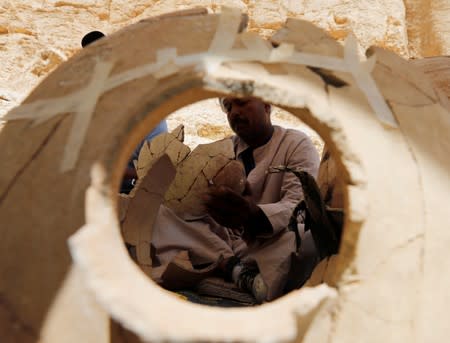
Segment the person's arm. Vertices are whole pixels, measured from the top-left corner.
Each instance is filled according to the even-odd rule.
[[[279,202],[257,205],[264,213],[271,224],[273,229],[272,235],[276,234],[287,227],[291,216],[295,207],[303,198],[303,193],[300,181],[293,173],[284,172],[280,194],[280,198]],[[320,162],[318,153],[311,140],[305,135],[301,140],[291,145],[287,151],[287,156],[286,165],[291,168],[304,170],[316,178]]]
[[[258,205],[251,200],[251,198],[239,194],[224,186],[212,187],[209,192],[205,197],[205,205],[211,217],[221,225],[231,228],[242,228],[247,237],[256,238],[267,238],[276,234],[288,226],[289,221],[295,207],[303,197],[301,185],[297,177],[291,173],[284,173],[281,190],[280,189],[281,198],[278,202]],[[319,156],[314,146],[309,138],[305,136],[304,138],[287,151],[287,165],[292,168],[299,168],[306,171],[316,177],[319,164]]]

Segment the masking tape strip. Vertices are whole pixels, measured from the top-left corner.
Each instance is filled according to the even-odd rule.
[[[221,55],[231,50],[232,50],[234,43],[238,33],[241,22],[241,11],[237,8],[222,6],[218,25],[214,36],[211,42],[207,52],[202,58],[198,68],[205,70],[209,73],[214,72],[215,69],[223,63]],[[209,54],[214,55],[214,57],[209,56]]]
[[[104,92],[114,89],[126,83],[148,76],[152,75],[157,72],[161,68],[162,68],[164,64],[160,62],[161,63],[151,63],[140,66],[126,71],[115,75],[109,78],[103,89]]]
[[[162,49],[157,51],[157,63],[164,65],[157,71],[152,75],[157,79],[161,79],[174,74],[177,73],[180,68],[174,63],[177,57],[177,48],[168,48]]]
[[[244,33],[240,35],[245,49],[232,49],[241,23],[241,11],[235,8],[223,7],[215,35],[207,52],[181,56],[177,55],[176,47],[157,50],[157,61],[125,71],[108,78],[109,73],[112,68],[112,64],[101,62],[101,67],[96,68],[91,84],[86,88],[66,96],[54,99],[39,100],[32,103],[20,105],[4,116],[3,120],[33,119],[35,126],[59,114],[71,112],[76,112],[75,120],[64,155],[61,170],[66,171],[74,167],[93,112],[98,98],[103,93],[116,88],[126,83],[149,76],[153,76],[158,79],[175,74],[183,66],[195,66],[205,69],[210,72],[225,62],[245,62],[256,61],[264,63],[277,63],[281,62],[327,69],[332,71],[351,72],[357,84],[365,94],[372,108],[381,122],[392,127],[399,127],[391,111],[370,74],[375,64],[375,55],[364,62],[360,62],[357,51],[358,45],[355,37],[350,35],[346,41],[344,52],[344,59],[301,52],[297,52],[292,44],[284,43],[276,48],[270,47],[265,41],[251,33]],[[74,130],[81,132],[75,134]],[[86,101],[86,97],[91,101]]]
[[[115,64],[111,62],[97,61],[90,84],[84,89],[83,100],[78,102],[78,108],[74,115],[74,119],[67,143],[65,145],[63,159],[61,163],[60,170],[62,173],[73,169],[76,163],[83,143],[91,121],[91,119],[96,107],[98,99],[103,92],[103,86],[107,80],[110,72]]]
[[[218,53],[225,52],[232,49],[233,45],[241,23],[241,13],[240,9],[231,7],[223,6],[221,10],[221,14],[219,18],[219,22],[217,27],[216,32],[210,45],[208,51],[211,53]]]
[[[367,73],[357,73],[351,72],[361,90],[365,93],[368,101],[378,118],[382,123],[391,127],[397,128],[398,124],[385,100],[381,94],[373,78]]]
[[[74,99],[79,99],[81,91],[78,91],[62,97],[39,100],[33,102],[20,105],[9,112],[2,118],[7,121],[26,119],[34,119],[34,122],[39,121],[43,122],[63,112],[70,112],[75,110],[74,103]],[[41,115],[45,120],[40,120]]]
[[[253,32],[245,32],[240,35],[241,41],[248,50],[252,51],[257,52],[262,60],[266,60],[269,59],[270,55],[273,50],[269,43],[261,38],[257,33]]]
[[[60,167],[60,171],[63,172],[73,169],[77,161],[80,150],[83,142],[99,97],[103,94],[104,89],[104,85],[107,81],[109,74],[113,67],[114,63],[97,60],[90,83],[85,88],[62,97],[50,99],[40,100],[17,107],[4,116],[5,120],[33,119],[33,126],[38,125],[58,115],[65,113],[73,113],[74,117],[72,126],[67,143],[65,144],[63,157]]]
[[[272,62],[284,62],[288,60],[292,57],[295,52],[295,46],[292,44],[287,43],[283,43],[277,47],[272,49],[269,56],[269,61]]]
[[[397,128],[398,124],[392,112],[379,90],[374,80],[369,72],[373,69],[375,62],[374,60],[375,56],[373,56],[366,62],[368,63],[362,65],[359,60],[358,51],[358,43],[354,35],[350,34],[345,41],[344,52],[344,59],[350,73],[351,73],[355,81],[359,87],[364,93],[369,103],[379,120],[384,124],[391,127]]]

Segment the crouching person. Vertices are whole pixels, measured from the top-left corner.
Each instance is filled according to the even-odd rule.
[[[291,263],[291,253],[296,251],[295,233],[287,229],[289,221],[295,207],[303,197],[301,183],[293,173],[267,173],[270,166],[284,165],[304,170],[316,177],[319,165],[319,156],[312,142],[303,132],[271,125],[271,105],[253,97],[241,98],[228,97],[220,99],[222,107],[227,116],[230,127],[235,133],[233,140],[236,159],[243,164],[247,178],[246,189],[242,195],[227,187],[211,185],[203,198],[208,214],[199,218],[188,218],[179,216],[167,206],[161,206],[152,233],[153,279],[163,285],[172,282],[171,288],[194,284],[214,273],[220,272],[224,278],[235,283],[239,288],[253,294],[258,302],[269,301],[282,295]]]

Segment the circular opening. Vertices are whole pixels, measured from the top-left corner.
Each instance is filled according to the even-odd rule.
[[[312,273],[320,262],[337,253],[343,224],[343,180],[338,171],[335,160],[317,132],[290,113],[273,105],[270,111],[271,123],[276,127],[269,142],[253,150],[254,170],[245,171],[247,161],[239,154],[239,145],[229,139],[234,133],[216,97],[188,105],[172,113],[141,141],[133,153],[123,176],[119,198],[119,214],[122,236],[130,256],[147,276],[185,300],[201,304],[224,307],[249,306],[276,299],[305,285],[314,286],[326,281],[333,271]],[[208,215],[203,194],[217,187],[217,179],[242,197],[254,202],[262,211],[263,217],[253,218],[258,225],[265,225],[270,215],[269,224],[276,223],[277,234],[245,237],[245,231],[226,228]],[[162,154],[168,154],[171,163],[162,162]],[[238,160],[242,169],[231,167],[233,160]],[[261,297],[258,288],[262,281],[265,297]],[[281,283],[279,274],[270,274],[274,270],[283,270]],[[273,208],[282,213],[273,215]],[[284,223],[284,229],[279,227],[279,221]],[[272,294],[268,295],[266,281]],[[248,255],[246,251],[258,251]],[[285,219],[289,210],[289,220]]]

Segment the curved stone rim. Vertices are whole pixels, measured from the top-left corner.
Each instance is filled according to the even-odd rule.
[[[127,148],[134,145],[120,147],[118,143],[111,147],[111,154],[121,149],[123,153],[115,161],[109,160],[102,165],[94,165],[92,185],[89,189],[86,202],[87,224],[71,238],[71,249],[75,262],[82,267],[87,281],[106,310],[123,325],[147,340],[192,341],[204,340],[209,341],[236,340],[249,342],[270,340],[277,341],[292,340],[308,327],[298,327],[298,322],[309,323],[324,305],[329,306],[334,302],[338,291],[324,285],[317,287],[295,291],[275,301],[254,308],[238,309],[220,309],[188,303],[162,289],[141,272],[127,254],[121,238],[116,209],[117,196],[114,191],[122,178],[116,171],[121,169],[123,156],[128,156]],[[193,74],[191,79],[172,81],[177,85],[175,93],[172,89],[166,91],[173,96],[161,96],[163,102],[152,99],[150,93],[146,104],[141,104],[142,111],[134,117],[143,119],[130,131],[147,126],[146,122],[150,120],[157,123],[173,111],[191,103],[223,93],[215,93],[223,90],[216,82],[214,86],[210,75]],[[287,108],[278,102],[277,105],[295,113],[313,128],[321,132],[334,132],[337,123],[333,121],[333,129],[324,124],[324,120],[305,109]],[[133,288],[146,302],[138,298],[127,298],[128,291]],[[278,319],[276,323],[266,327],[258,326],[262,322],[269,322],[275,315]],[[333,134],[327,134],[325,139],[331,146],[335,145]],[[104,255],[110,251],[115,251],[109,255],[108,262],[109,267],[105,267]],[[94,208],[105,213],[101,218],[95,213],[88,213]],[[220,84],[229,84],[230,80],[213,79]],[[171,322],[177,322],[177,330],[171,329]],[[105,247],[105,253],[101,253],[100,241]],[[146,304],[155,304],[151,311]],[[108,219],[107,225],[103,222],[107,213]],[[224,329],[239,326],[239,330]],[[133,133],[124,129],[125,136]],[[265,101],[270,101],[270,97],[262,97]],[[185,318],[197,318],[193,322]],[[255,81],[255,90],[260,89]],[[112,284],[121,286],[112,288]],[[344,138],[338,134],[339,140]],[[148,108],[154,109],[147,113]],[[104,291],[109,287],[109,292]],[[199,87],[202,83],[204,88]]]
[[[108,88],[97,104],[96,114],[104,114],[113,95],[117,96],[119,90],[139,100],[128,109],[125,125],[104,143],[106,152],[100,156],[87,156],[85,151],[80,151],[84,163],[94,168],[92,185],[88,190],[86,203],[86,224],[70,240],[71,253],[75,263],[81,268],[86,282],[106,311],[128,328],[148,340],[204,341],[208,340],[271,341],[291,340],[308,327],[298,327],[298,322],[309,323],[321,307],[336,297],[336,291],[324,285],[310,289],[298,290],[272,303],[255,308],[237,309],[216,309],[183,302],[157,286],[143,274],[127,255],[121,239],[116,210],[116,190],[121,178],[121,172],[132,149],[144,133],[171,112],[193,102],[213,96],[230,93],[245,95],[251,94],[279,106],[300,117],[321,135],[334,153],[343,173],[347,187],[366,193],[364,173],[356,154],[348,147],[345,134],[337,119],[322,110],[312,100],[300,106],[295,100],[292,93],[252,76],[244,78],[224,76],[220,68],[212,70],[197,70],[194,65],[169,75],[158,75],[155,88],[135,94],[144,81],[140,80],[137,86],[132,81],[121,89]],[[81,53],[62,65],[39,86],[26,101],[24,108],[33,101],[37,102],[43,95],[47,86],[56,85],[79,72],[95,72],[100,58],[113,63],[117,60],[112,48],[128,35],[132,36],[155,22],[142,22],[105,39],[97,45]],[[349,222],[358,226],[363,219],[355,220],[352,197],[353,192],[348,193],[346,203],[346,228]],[[133,291],[152,301],[154,309],[137,297],[129,298]],[[217,16],[208,15],[201,18],[210,26],[214,26]],[[115,68],[110,65],[98,71],[103,76]],[[74,180],[81,171],[76,170],[65,174]],[[165,18],[175,28],[180,18]],[[196,325],[182,319],[195,318]],[[177,330],[173,330],[172,321],[176,322]],[[307,100],[310,95],[300,92]],[[230,326],[240,328],[230,331]],[[347,168],[349,161],[353,168]],[[275,315],[278,321],[271,321]],[[267,324],[261,328],[261,321]],[[156,79],[147,77],[149,82]]]
[[[163,340],[176,341],[232,341],[237,340],[246,342],[294,340],[307,326],[298,328],[298,322],[303,320],[309,323],[323,306],[333,304],[338,292],[326,285],[294,291],[275,301],[254,308],[236,309],[220,309],[189,303],[164,290],[147,277],[129,257],[122,240],[116,207],[117,197],[115,190],[121,178],[116,172],[121,164],[119,157],[107,167],[106,163],[93,165],[91,185],[87,191],[86,202],[86,224],[70,240],[70,247],[75,263],[81,267],[86,281],[104,308],[120,323],[145,339],[155,341]],[[196,101],[212,93],[193,88],[185,90],[184,94],[194,91],[200,96]],[[260,327],[260,323],[269,321],[277,316],[277,321],[269,326]],[[145,127],[145,121],[154,116],[149,112],[138,126]],[[177,94],[176,97],[191,99],[190,95]],[[139,297],[130,296],[129,289],[133,289]],[[164,119],[164,109],[155,122]],[[144,105],[145,109],[157,105]],[[197,84],[198,78],[195,82],[187,82],[187,84]],[[174,331],[171,323],[177,323]],[[307,111],[306,116],[315,117]],[[196,318],[194,322],[185,318]],[[234,327],[239,330],[229,330]]]

